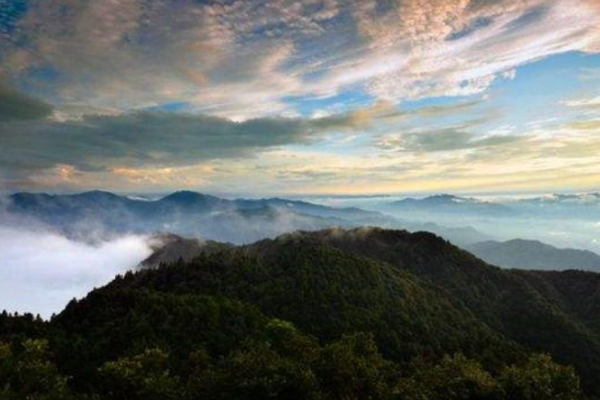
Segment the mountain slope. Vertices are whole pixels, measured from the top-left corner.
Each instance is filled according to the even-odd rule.
[[[399,269],[408,271],[446,290],[462,302],[482,321],[517,342],[540,351],[549,351],[560,361],[577,366],[589,384],[593,384],[592,379],[600,374],[600,333],[597,324],[591,324],[581,320],[571,307],[566,307],[559,297],[554,297],[551,291],[540,292],[536,288],[541,278],[547,287],[556,285],[556,279],[549,279],[555,276],[523,271],[508,271],[489,266],[472,255],[429,233],[411,233],[373,228],[360,228],[348,231],[325,230],[311,234],[346,252],[390,263]],[[589,302],[591,298],[582,298],[582,306]],[[600,320],[600,314],[594,314],[593,318]],[[582,350],[573,351],[574,347]],[[575,281],[572,285],[580,284]]]
[[[560,270],[573,269],[600,272],[600,256],[590,251],[571,249],[560,249],[537,241],[518,239],[504,242],[488,241],[467,246],[466,249],[489,263],[509,268],[519,268],[549,270]]]
[[[72,386],[85,393],[105,389],[102,372],[112,371],[108,395],[116,386],[127,392],[148,381],[143,373],[141,384],[130,381],[141,373],[139,369],[168,365],[170,371],[188,381],[187,391],[205,393],[191,398],[251,399],[272,397],[284,400],[296,393],[331,393],[323,397],[297,396],[316,399],[364,398],[393,399],[392,393],[413,393],[409,398],[438,399],[447,395],[436,392],[423,397],[415,387],[453,389],[455,373],[466,380],[466,394],[483,385],[486,396],[471,394],[465,398],[522,399],[522,395],[506,396],[500,383],[532,379],[532,386],[541,384],[537,376],[547,371],[576,392],[576,379],[568,369],[560,369],[544,358],[530,358],[531,351],[547,352],[562,363],[574,365],[583,379],[584,388],[590,396],[600,394],[597,378],[600,364],[599,316],[600,280],[597,274],[573,272],[513,271],[493,267],[432,234],[363,228],[350,230],[332,229],[315,232],[297,232],[243,246],[216,246],[188,262],[178,261],[171,265],[129,273],[73,302],[48,323],[36,322],[28,329],[9,317],[0,317],[0,338],[14,340],[26,333],[48,338],[61,372],[72,377]],[[530,389],[535,391],[558,390],[555,399],[578,399],[577,395],[562,395],[553,378],[543,378],[553,389]],[[164,382],[154,388],[166,387],[167,370],[149,371]],[[531,365],[527,373],[519,369],[528,358]],[[471,360],[444,355],[463,353]],[[342,395],[349,388],[363,394]],[[440,368],[446,373],[425,378]],[[146,398],[138,394],[122,398]],[[175,239],[170,243],[175,246],[182,244]],[[488,372],[481,372],[479,361]],[[150,398],[183,398],[158,396]]]
[[[148,291],[168,294],[213,296],[230,299],[256,307],[267,317],[291,321],[302,331],[315,336],[327,343],[355,332],[372,332],[384,356],[399,362],[406,362],[415,357],[434,359],[457,352],[479,359],[492,368],[518,360],[524,353],[521,347],[481,322],[459,301],[440,288],[424,281],[409,272],[396,269],[385,263],[349,254],[304,234],[279,237],[275,240],[262,241],[252,245],[202,255],[191,262],[158,269],[144,270],[117,280],[80,301],[71,303],[55,320],[70,337],[86,338],[92,347],[95,340],[100,340],[116,317],[99,317],[96,310],[107,308],[97,301],[117,297],[118,293]],[[109,314],[116,307],[118,303],[108,309]],[[77,374],[76,368],[69,372]]]
[[[290,320],[303,330],[325,340],[332,340],[345,333],[367,330],[373,332],[383,354],[397,360],[406,360],[416,355],[449,353],[458,350],[492,364],[500,356],[488,353],[490,348],[500,349],[509,359],[519,352],[513,343],[532,349],[549,352],[560,361],[577,367],[587,386],[597,391],[593,377],[600,373],[600,329],[595,321],[600,320],[598,307],[589,306],[599,297],[600,283],[589,283],[585,276],[571,276],[568,286],[554,273],[503,270],[486,264],[470,254],[429,233],[411,233],[373,228],[360,228],[352,230],[333,229],[284,235],[276,239],[205,255],[188,264],[137,274],[124,284],[128,287],[180,293],[201,293],[228,297],[257,306],[268,316]],[[570,296],[568,291],[585,286],[587,295]],[[61,317],[68,318],[69,307]]]

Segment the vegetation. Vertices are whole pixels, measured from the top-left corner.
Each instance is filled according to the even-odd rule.
[[[587,289],[565,301],[559,293],[568,293],[567,284],[551,274],[505,271],[487,265],[434,236],[382,230],[359,230],[293,234],[247,246],[204,253],[194,260],[128,274],[70,304],[48,323],[31,316],[0,315],[0,399],[88,399],[92,400],[293,399],[338,400],[366,399],[423,400],[435,399],[554,400],[584,399],[578,375],[587,398],[598,394],[597,382],[590,378],[598,364],[583,364],[596,356],[595,309],[590,306],[577,313],[570,311],[577,301],[585,301],[597,295],[587,274],[582,282],[570,274],[571,286]],[[574,368],[554,362],[552,356],[562,363],[567,357]],[[537,331],[538,344],[530,338]]]

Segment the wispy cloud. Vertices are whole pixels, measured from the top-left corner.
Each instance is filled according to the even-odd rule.
[[[319,97],[339,94],[358,86],[376,99],[394,102],[431,96],[468,95],[485,91],[496,79],[513,79],[517,67],[551,55],[569,51],[598,52],[600,48],[600,10],[595,0],[557,0],[443,1],[393,0],[388,2],[339,0],[199,2],[188,0],[178,2],[137,0],[122,2],[99,0],[84,2],[73,0],[49,0],[29,3],[27,13],[14,23],[15,27],[1,48],[1,70],[10,78],[44,82],[46,97],[60,103],[84,103],[91,106],[128,109],[182,102],[191,110],[239,119],[296,112],[287,100],[290,96]]]
[[[51,105],[11,88],[0,80],[0,124],[4,121],[29,120],[42,119],[51,115],[53,108]]]

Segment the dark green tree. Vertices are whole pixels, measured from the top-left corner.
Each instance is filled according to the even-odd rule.
[[[412,376],[400,380],[397,389],[397,393],[402,400],[474,400],[495,399],[495,382],[491,375],[485,371],[478,362],[468,359],[463,354],[457,354],[451,357],[446,355],[438,365],[431,367],[421,365]]]
[[[72,398],[68,389],[67,378],[61,375],[55,365],[51,360],[47,340],[26,340],[19,346],[0,342],[0,400],[67,400]]]
[[[133,357],[124,357],[114,361],[106,362],[99,370],[102,381],[103,393],[107,399],[116,400],[164,400],[179,399],[183,396],[179,383],[179,378],[170,374],[168,367],[168,356],[163,350],[153,348]]]
[[[565,367],[554,362],[549,355],[537,354],[531,356],[526,364],[522,366],[514,366],[508,367],[500,374],[499,381],[503,399],[508,400],[576,400],[582,398],[579,379],[572,367]]]
[[[338,341],[324,348],[317,368],[319,380],[325,399],[340,399],[349,400],[368,399],[372,400],[389,398],[392,392],[391,381],[391,364],[385,361],[380,354],[372,335],[361,333],[345,336]]]

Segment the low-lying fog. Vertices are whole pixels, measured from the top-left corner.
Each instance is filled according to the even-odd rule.
[[[491,238],[501,241],[519,238],[523,239],[536,240],[561,248],[571,248],[589,250],[600,254],[600,218],[592,216],[584,218],[554,217],[549,213],[544,213],[532,211],[528,215],[518,216],[487,217],[458,214],[407,213],[397,212],[385,206],[391,202],[403,199],[407,196],[398,197],[394,196],[372,196],[338,197],[314,196],[303,200],[319,204],[336,207],[356,207],[368,210],[380,211],[407,221],[412,221],[424,223],[432,222],[449,227],[460,227],[471,226]],[[476,198],[485,201],[499,202],[510,206],[512,202],[520,197],[506,197],[477,196]],[[600,204],[598,210],[594,215],[600,214]]]
[[[101,286],[109,282],[118,274],[123,273],[132,268],[149,255],[151,251],[143,236],[126,236],[93,245],[80,242],[76,242],[54,233],[36,228],[29,229],[15,226],[0,226],[0,309],[5,309],[11,312],[30,312],[48,318],[51,314],[60,312],[71,299],[82,297],[95,287]]]

